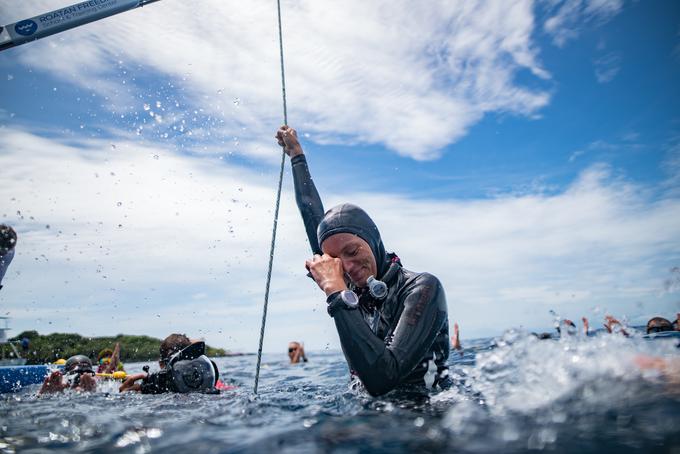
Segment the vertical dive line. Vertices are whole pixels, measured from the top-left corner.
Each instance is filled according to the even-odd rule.
[[[285,160],[285,152],[282,150],[280,170],[274,217],[268,269],[265,291],[263,311],[259,343],[257,362],[254,387],[254,394],[257,394],[261,361],[263,343],[266,321],[269,294],[274,254],[279,211]],[[280,0],[277,1],[279,40],[282,89],[283,109],[284,124],[287,125],[287,111],[283,46]]]

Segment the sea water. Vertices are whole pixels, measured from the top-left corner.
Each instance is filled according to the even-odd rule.
[[[349,387],[347,367],[340,352],[309,353],[309,363],[289,365],[286,353],[264,355],[258,397],[252,394],[256,357],[247,356],[216,359],[224,381],[238,387],[218,395],[162,395],[118,394],[114,382],[100,384],[98,392],[90,394],[70,392],[60,395],[36,396],[37,386],[0,397],[0,452],[38,452],[57,449],[67,452],[158,452],[169,449],[173,452],[297,452],[537,452],[680,452],[680,371],[644,366],[661,358],[667,362],[680,361],[679,339],[648,340],[641,337],[628,338],[618,335],[572,336],[558,340],[540,340],[522,331],[510,331],[500,338],[479,340],[466,344],[462,353],[452,351],[450,362],[455,385],[452,389],[426,396],[401,390],[376,399]],[[128,372],[140,371],[143,364],[128,364]]]

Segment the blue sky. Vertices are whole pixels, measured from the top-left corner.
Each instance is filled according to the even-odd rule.
[[[680,308],[680,238],[680,6],[676,3],[572,0],[541,2],[433,2],[414,11],[408,2],[356,1],[339,6],[309,1],[283,2],[289,120],[299,131],[325,205],[354,200],[371,213],[382,230],[387,247],[399,253],[408,268],[435,273],[446,286],[451,320],[460,323],[463,337],[494,335],[511,326],[548,330],[553,325],[549,310],[572,319],[588,316],[597,323],[608,312],[641,324],[652,315],[673,316]],[[3,170],[0,217],[20,232],[17,255],[0,294],[0,304],[17,330],[76,331],[89,335],[127,333],[162,335],[178,330],[233,350],[256,350],[280,150],[271,138],[282,118],[275,9],[269,2],[204,2],[193,7],[178,1],[165,1],[0,53],[0,165]],[[320,293],[304,275],[303,263],[308,251],[287,172],[265,350],[277,351],[290,339],[302,339],[310,349],[337,348],[337,337]],[[59,0],[38,0],[5,5],[0,13],[3,25],[69,4]]]

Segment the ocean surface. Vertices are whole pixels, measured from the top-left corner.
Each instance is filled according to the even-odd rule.
[[[619,335],[572,336],[558,340],[541,340],[521,331],[510,331],[500,338],[477,340],[463,345],[464,353],[452,352],[450,365],[456,383],[455,388],[426,396],[406,391],[396,391],[377,399],[349,388],[348,369],[340,352],[310,352],[308,364],[289,365],[285,353],[264,355],[258,397],[252,394],[256,356],[216,358],[223,380],[238,387],[218,395],[160,395],[118,394],[115,383],[102,383],[97,393],[37,396],[37,385],[15,394],[0,395],[0,452],[145,452],[248,453],[275,452],[279,453],[448,452],[658,452],[680,453],[680,369],[651,367],[680,361],[679,339],[625,338]],[[143,364],[128,364],[128,372],[140,371]]]

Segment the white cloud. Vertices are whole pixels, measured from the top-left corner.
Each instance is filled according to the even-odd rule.
[[[474,1],[436,1],[415,5],[404,0],[393,1],[326,3],[306,0],[283,3],[287,80],[291,123],[310,133],[319,143],[379,143],[405,156],[426,160],[439,156],[441,149],[464,136],[469,128],[489,112],[505,112],[532,117],[549,102],[549,92],[518,84],[516,74],[526,71],[543,80],[550,76],[537,59],[537,49],[531,38],[536,23],[531,0],[499,2]],[[239,136],[241,143],[269,136],[274,126],[282,122],[275,4],[267,1],[218,1],[186,2],[166,0],[158,3],[5,52],[0,58],[11,58],[107,96],[112,110],[152,122],[141,105],[161,99],[167,107],[163,129],[195,127],[188,110],[213,120],[209,128],[219,137]],[[6,4],[7,16],[18,19],[65,5],[63,0],[43,0]],[[150,84],[148,78],[157,79],[155,99],[139,99],[134,86]],[[256,150],[246,145],[236,151],[248,154]],[[237,98],[241,101],[236,110],[231,102]],[[150,69],[156,72],[151,76],[142,74]]]
[[[271,232],[276,174],[256,174],[225,160],[179,156],[168,150],[119,141],[114,150],[106,140],[84,140],[76,147],[15,128],[4,128],[0,137],[0,168],[5,169],[0,199],[8,201],[0,213],[19,233],[18,253],[6,277],[0,299],[3,311],[13,317],[15,328],[49,331],[77,331],[87,335],[137,333],[163,336],[175,330],[206,338],[210,343],[238,350],[256,350]],[[668,272],[680,262],[680,197],[673,195],[650,198],[650,189],[613,177],[608,166],[592,166],[565,190],[555,194],[527,193],[480,200],[416,199],[384,193],[322,193],[327,206],[350,200],[366,208],[380,227],[387,247],[399,253],[408,268],[437,274],[446,287],[451,319],[460,323],[464,338],[495,334],[510,326],[548,327],[550,309],[572,319],[607,311],[641,322],[650,314],[673,315],[680,299],[668,280]],[[337,345],[337,335],[326,313],[324,300],[302,269],[309,250],[287,180],[280,219],[265,351],[278,351],[290,339],[303,339],[311,350]]]
[[[623,0],[551,0],[552,11],[551,16],[544,22],[544,30],[553,36],[554,43],[560,47],[564,46],[568,41],[576,38],[579,34],[583,25],[589,22],[603,23],[609,20],[620,12],[623,7]]]
[[[594,62],[594,67],[596,79],[601,84],[607,83],[613,80],[619,72],[621,68],[621,57],[619,53],[611,52],[597,58]]]

